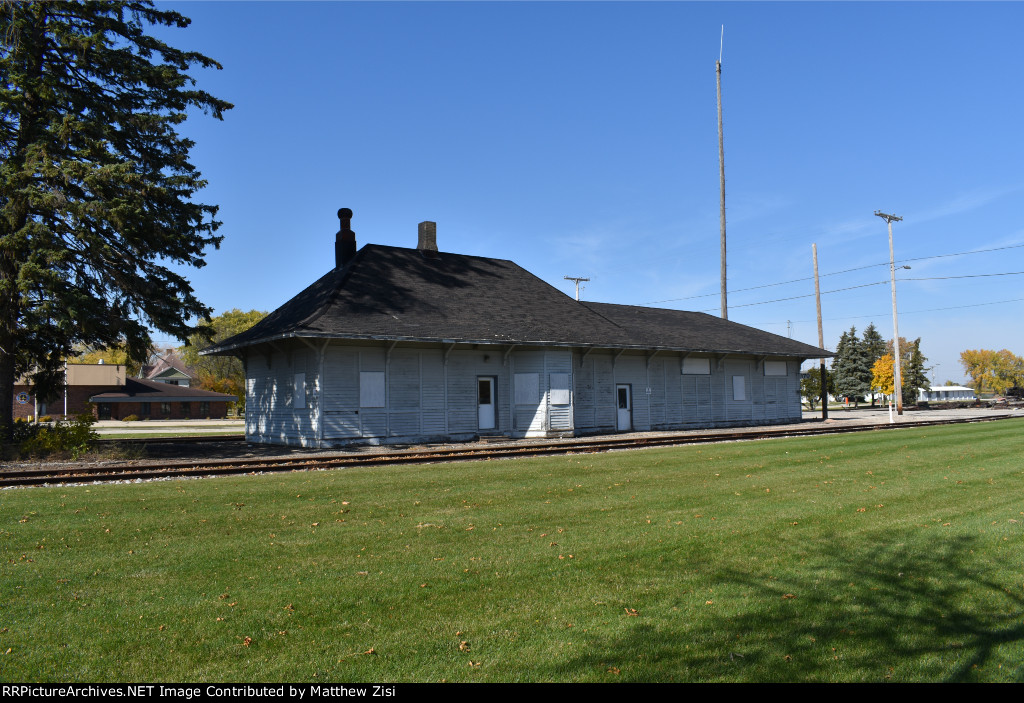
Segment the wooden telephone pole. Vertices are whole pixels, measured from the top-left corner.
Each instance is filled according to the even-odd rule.
[[[580,282],[589,282],[590,278],[582,277],[564,276],[564,279],[567,280],[574,281],[576,288],[575,299],[579,302],[580,288]]]
[[[817,312],[817,323],[818,329],[819,347],[824,349],[822,318],[819,281],[818,272],[818,261],[817,257],[816,242],[812,246],[815,292]],[[820,375],[822,411],[822,420],[828,420],[828,390],[826,364],[825,358],[820,358]]]
[[[893,346],[894,350],[894,393],[896,401],[897,415],[903,415],[903,405],[901,371],[901,362],[899,342],[894,260],[892,226],[892,221],[902,221],[901,217],[876,211],[874,214],[886,220],[888,225],[888,235],[890,258],[891,288],[894,334]]]

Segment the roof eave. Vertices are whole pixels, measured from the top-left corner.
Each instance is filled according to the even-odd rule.
[[[539,339],[522,340],[510,339],[480,339],[468,338],[456,339],[448,337],[422,337],[391,335],[361,335],[318,333],[307,334],[291,332],[270,336],[247,342],[224,346],[207,348],[198,353],[203,356],[226,354],[245,348],[287,339],[310,339],[368,341],[382,341],[445,344],[468,344],[506,346],[510,345],[525,346],[553,346],[557,347],[682,352],[704,354],[733,354],[795,358],[805,359],[812,358],[832,358],[836,354],[822,349],[810,349],[805,352],[790,351],[696,348],[666,345],[595,343],[580,341],[562,341]]]

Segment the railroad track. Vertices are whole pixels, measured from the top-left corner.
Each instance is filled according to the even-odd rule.
[[[747,441],[771,438],[822,435],[910,428],[925,426],[986,422],[1006,418],[996,417],[904,422],[898,424],[838,426],[803,428],[790,426],[776,429],[763,428],[747,431],[711,432],[697,435],[665,434],[636,437],[601,437],[571,441],[560,440],[527,444],[506,444],[438,449],[399,450],[373,455],[325,454],[309,457],[288,457],[182,461],[178,460],[128,465],[17,470],[0,473],[0,487],[116,481],[329,469],[356,467],[486,460],[498,458],[531,457],[564,454],[596,453],[616,450],[736,441]]]

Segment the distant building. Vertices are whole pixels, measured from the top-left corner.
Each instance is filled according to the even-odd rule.
[[[84,413],[92,414],[99,419],[120,419],[133,414],[140,418],[155,419],[220,418],[226,417],[228,403],[238,399],[234,396],[165,383],[127,377],[125,365],[102,364],[68,364],[65,373],[66,380],[64,392],[53,398],[35,398],[25,378],[19,380],[14,389],[14,418],[24,420],[46,416],[58,418],[75,416]]]
[[[133,414],[140,419],[219,419],[227,416],[227,403],[238,401],[235,396],[166,383],[128,377],[123,385],[95,394],[88,399],[94,405],[94,413],[99,420],[122,419]]]
[[[977,399],[973,388],[958,386],[933,386],[930,390],[920,389],[917,402],[972,402]]]
[[[187,387],[191,385],[194,378],[193,372],[178,355],[175,349],[169,347],[158,359],[155,364],[143,366],[139,374],[140,379],[167,384]]]
[[[246,367],[247,441],[311,446],[472,438],[479,435],[542,437],[603,432],[800,422],[799,369],[805,359],[833,356],[829,351],[702,313],[613,304],[578,302],[508,260],[438,252],[435,222],[421,222],[416,249],[370,244],[357,251],[350,210],[341,209],[335,268],[248,330],[201,352],[239,356]]]

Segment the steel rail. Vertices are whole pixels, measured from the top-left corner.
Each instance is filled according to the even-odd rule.
[[[211,460],[181,460],[129,465],[114,465],[32,469],[0,472],[0,487],[192,477],[379,466],[489,460],[499,458],[521,458],[565,454],[596,453],[608,451],[736,441],[748,441],[786,437],[814,436],[942,425],[988,422],[1008,418],[992,417],[906,422],[897,424],[840,426],[807,428],[793,427],[681,435],[663,434],[638,437],[600,437],[571,441],[559,441],[434,449],[405,450],[369,455],[325,454],[309,457],[282,457]]]

